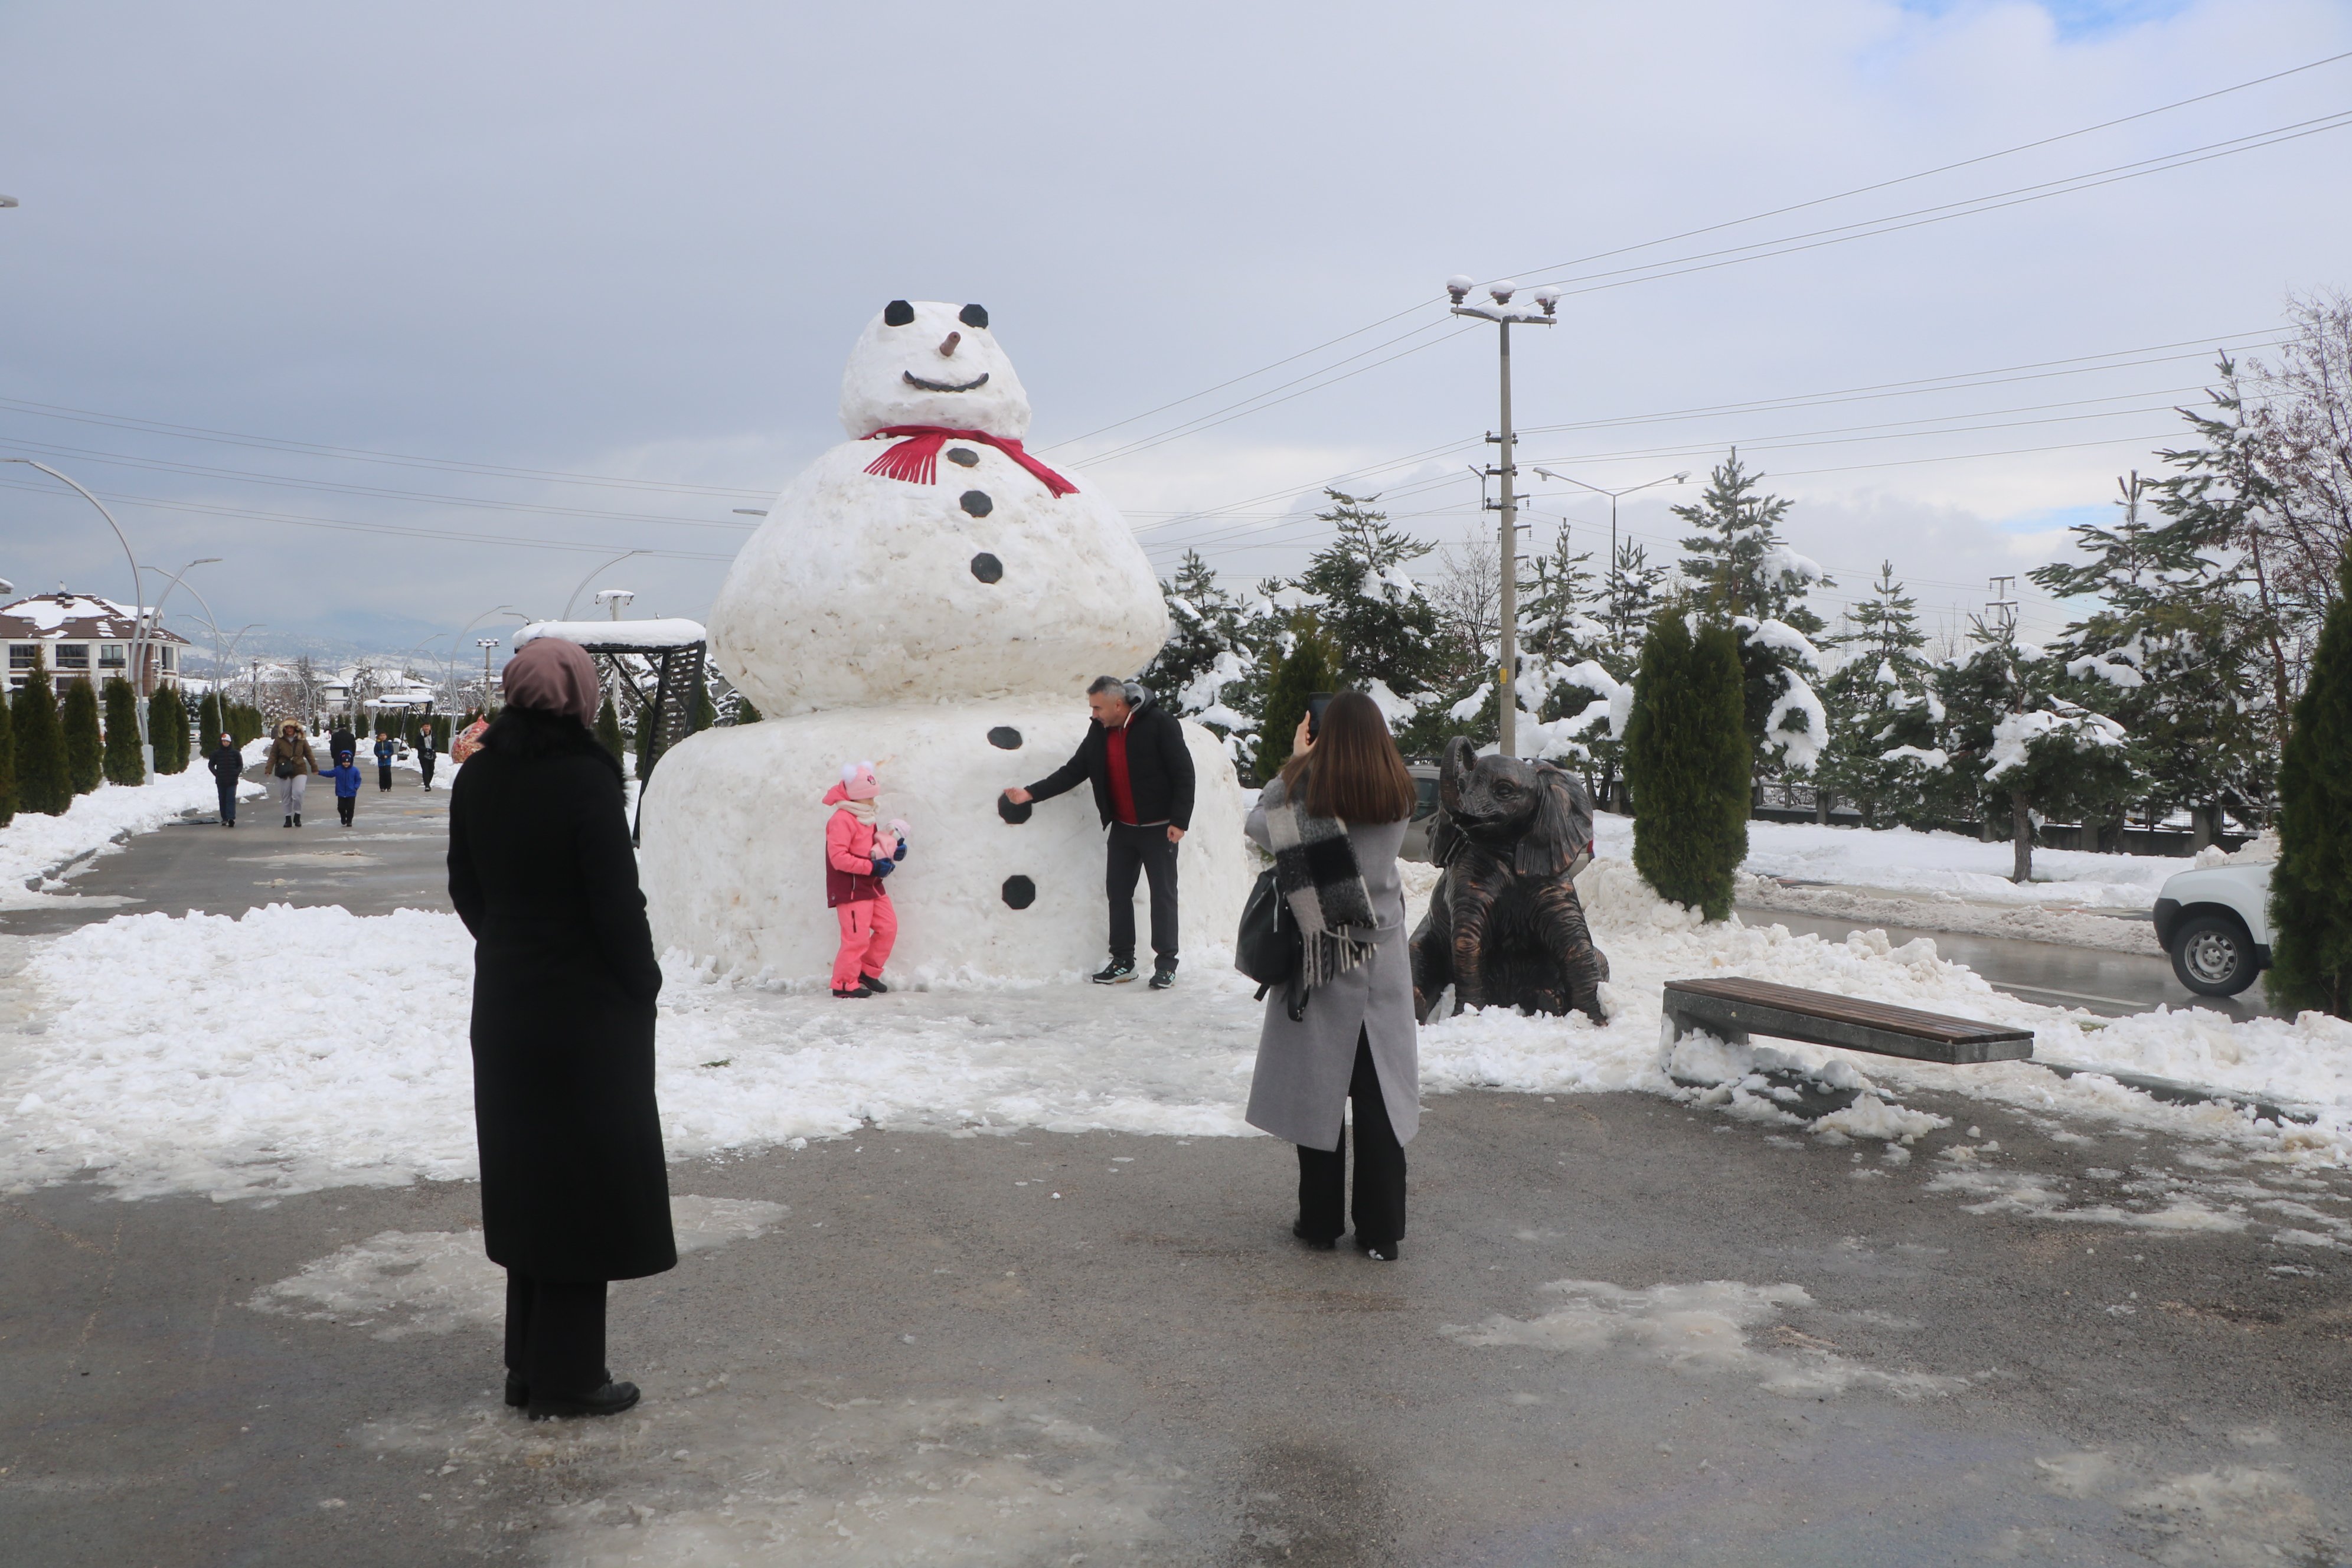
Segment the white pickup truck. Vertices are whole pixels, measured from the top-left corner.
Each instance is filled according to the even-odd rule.
[[[2268,909],[2271,866],[2267,864],[2227,864],[2179,873],[2164,882],[2152,910],[2156,932],[2183,985],[2200,994],[2227,997],[2243,992],[2272,963]]]

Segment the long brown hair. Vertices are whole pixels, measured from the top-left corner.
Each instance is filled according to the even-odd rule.
[[[1417,802],[1416,788],[1378,706],[1363,692],[1347,691],[1336,695],[1324,710],[1311,752],[1292,758],[1281,771],[1286,797],[1311,816],[1357,824],[1384,824],[1409,818]]]

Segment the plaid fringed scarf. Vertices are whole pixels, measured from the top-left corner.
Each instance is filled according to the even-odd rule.
[[[1377,922],[1345,823],[1312,816],[1286,801],[1284,782],[1276,778],[1260,795],[1274,854],[1276,883],[1299,926],[1303,941],[1303,981],[1310,990],[1366,962],[1376,943],[1369,935]],[[1343,934],[1350,928],[1368,934],[1360,937]]]

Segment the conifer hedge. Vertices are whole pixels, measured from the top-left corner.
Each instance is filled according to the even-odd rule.
[[[608,692],[603,699],[595,725],[595,732],[599,741],[616,761],[626,761],[625,743],[616,711],[611,696]]]
[[[2340,596],[2328,612],[2284,752],[2279,775],[2280,857],[2272,873],[2270,919],[2273,963],[2266,984],[2281,1004],[2320,1008],[2338,1017],[2352,1017],[2352,559],[2342,567]]]
[[[68,783],[74,795],[92,793],[104,779],[104,743],[96,693],[87,676],[79,676],[67,685],[63,705],[62,733]]]
[[[1333,691],[1337,679],[1337,661],[1319,629],[1310,624],[1298,626],[1289,652],[1274,654],[1261,723],[1259,742],[1254,768],[1260,784],[1272,781],[1290,756],[1298,722],[1306,712],[1309,697],[1318,691]]]
[[[12,821],[17,808],[15,762],[15,746],[8,702],[0,700],[0,827]]]
[[[74,798],[67,769],[63,738],[55,694],[43,651],[37,653],[35,665],[23,686],[14,695],[12,705],[15,735],[18,808],[52,816],[65,814]]]
[[[141,754],[136,697],[128,679],[114,675],[104,681],[104,774],[109,781],[121,785],[139,785],[144,783],[143,762]]]
[[[1643,647],[1626,741],[1626,774],[1633,795],[1635,868],[1663,898],[1697,909],[1711,921],[1725,919],[1731,910],[1734,874],[1746,854],[1751,752],[1745,719],[1743,676],[1736,634],[1727,626],[1702,626],[1694,635],[1685,605],[1669,605],[1653,623]]]

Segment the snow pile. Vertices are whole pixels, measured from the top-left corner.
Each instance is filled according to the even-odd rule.
[[[2036,1005],[1995,991],[1923,939],[1897,947],[1874,931],[1836,942],[1733,921],[1713,926],[1654,896],[1622,860],[1603,857],[1578,879],[1592,928],[1614,972],[1601,991],[1610,1023],[1488,1012],[1442,1020],[1422,1033],[1423,1089],[1705,1094],[1761,1119],[1795,1123],[1768,1072],[1853,1093],[1852,1105],[1810,1126],[1822,1138],[1908,1142],[1936,1121],[1901,1104],[1914,1088],[1970,1094],[2043,1112],[2290,1144],[2334,1156],[2352,1146],[2352,1026],[2320,1016],[2231,1024],[2219,1014],[2182,1010],[2110,1021]],[[0,1033],[0,1184],[95,1176],[129,1196],[191,1190],[225,1196],[471,1176],[475,1167],[467,1023],[471,945],[455,916],[412,911],[363,919],[339,909],[278,906],[241,917],[128,915],[47,941],[0,994],[40,1032]],[[724,983],[672,960],[657,1032],[656,1079],[669,1153],[682,1159],[856,1131],[867,1123],[960,1133],[1028,1128],[1239,1136],[1262,1009],[1223,953],[1194,952],[1173,994],[1055,983],[909,990],[851,1005],[815,991]],[[2165,1107],[2096,1075],[2063,1080],[2027,1062],[1950,1069],[1782,1042],[1660,1062],[1660,994],[1665,980],[1739,974],[2032,1029],[2042,1057],[2176,1078],[2312,1104],[2318,1122],[2282,1132],[2221,1106]],[[1412,900],[1424,902],[1433,877],[1415,867]],[[1724,1091],[1677,1088],[1666,1069]]]
[[[67,813],[57,817],[20,810],[5,827],[0,827],[0,907],[22,907],[41,902],[43,896],[68,889],[55,873],[85,857],[112,852],[120,839],[157,829],[192,810],[214,811],[218,806],[215,782],[199,756],[183,773],[159,775],[152,784],[127,786],[102,782],[94,792],[76,796]],[[268,747],[267,740],[251,742],[244,749],[247,764],[257,762]],[[240,798],[252,798],[264,793],[261,785],[247,783],[240,787]]]
[[[1477,1326],[1447,1325],[1440,1331],[1459,1344],[1486,1347],[1525,1347],[1591,1354],[1612,1352],[1639,1362],[1660,1363],[1685,1374],[1735,1373],[1753,1379],[1763,1391],[1789,1397],[1821,1398],[1860,1387],[1884,1390],[1907,1401],[1966,1388],[1968,1380],[1911,1372],[1887,1373],[1832,1352],[1828,1342],[1779,1323],[1774,1338],[1793,1353],[1776,1353],[1750,1343],[1748,1331],[1818,1307],[1811,1295],[1796,1284],[1757,1286],[1732,1280],[1657,1284],[1638,1291],[1601,1280],[1561,1279],[1544,1288],[1565,1299],[1562,1306],[1528,1321],[1496,1313]]]
[[[703,625],[682,617],[623,620],[549,621],[528,624],[513,632],[510,645],[517,649],[533,640],[549,637],[593,647],[625,647],[650,652],[689,647],[708,641]]]

